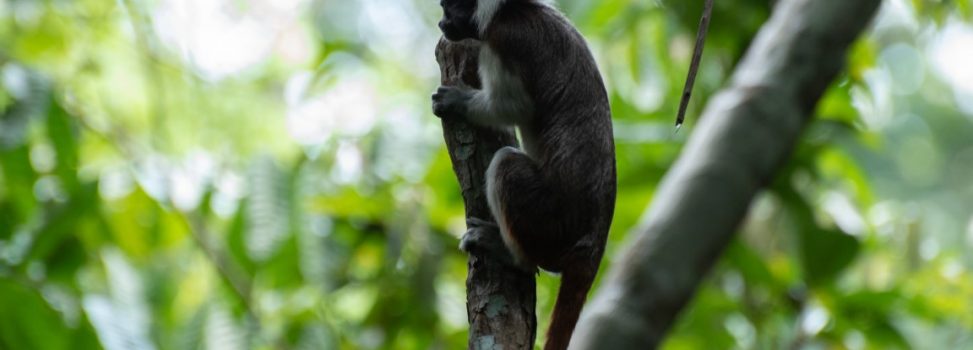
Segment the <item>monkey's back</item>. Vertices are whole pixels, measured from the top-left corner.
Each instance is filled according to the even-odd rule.
[[[557,225],[570,243],[580,239],[575,247],[577,251],[599,254],[593,261],[599,261],[613,214],[616,191],[616,175],[613,138],[609,102],[602,78],[594,59],[583,37],[557,9],[532,1],[511,1],[496,14],[484,40],[502,59],[503,65],[522,77],[524,86],[534,103],[534,114],[529,120],[518,126],[529,154],[538,162],[546,180],[558,196],[559,209],[550,211],[549,225]],[[550,270],[561,263],[552,261],[546,263],[538,262],[541,267]]]

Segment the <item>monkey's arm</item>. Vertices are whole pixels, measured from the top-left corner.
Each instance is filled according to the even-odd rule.
[[[499,127],[516,125],[526,120],[533,112],[533,108],[530,98],[522,89],[509,87],[500,89],[475,89],[451,86],[440,86],[432,97],[434,114],[442,118],[460,117],[478,125],[492,127]]]

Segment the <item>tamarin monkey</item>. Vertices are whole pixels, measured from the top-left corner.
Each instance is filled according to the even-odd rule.
[[[538,267],[561,275],[561,282],[544,349],[559,350],[567,347],[601,260],[613,215],[616,193],[616,170],[610,106],[601,75],[583,37],[559,11],[537,0],[441,0],[444,15],[438,25],[447,40],[473,39],[480,42],[479,73],[483,89],[442,85],[432,96],[434,114],[442,118],[462,118],[478,125],[501,128],[515,125],[521,134],[522,148],[505,147],[495,153],[486,173],[487,201],[499,227],[491,227],[486,220],[474,220],[460,245],[466,250],[475,245],[478,237],[498,230],[507,248],[518,265],[531,268]]]

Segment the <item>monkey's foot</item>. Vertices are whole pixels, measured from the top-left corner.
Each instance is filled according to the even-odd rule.
[[[517,262],[501,238],[498,224],[488,221],[473,217],[467,219],[468,231],[461,237],[459,248],[465,252],[472,254],[478,254],[487,255],[499,260],[503,264],[519,269],[531,272],[537,272],[536,267],[532,266],[528,266],[529,264]]]
[[[473,217],[467,218],[467,225],[468,229],[464,234],[460,241],[460,249],[465,252],[470,253],[474,251],[483,250],[491,253],[496,250],[506,250],[500,235],[499,227],[496,223]]]

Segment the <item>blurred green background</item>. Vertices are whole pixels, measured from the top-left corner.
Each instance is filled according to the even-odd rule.
[[[456,247],[464,226],[462,201],[428,97],[440,79],[433,55],[440,9],[432,0],[0,0],[0,349],[455,349],[466,347],[465,256]],[[767,192],[756,201],[745,224],[663,346],[668,349],[973,349],[973,61],[973,30],[969,0],[888,0],[868,33],[854,47],[845,73],[830,87],[792,160]],[[724,84],[772,7],[766,0],[718,1],[686,129],[674,135],[671,127],[688,64],[702,1],[560,0],[558,5],[589,39],[610,89],[618,150],[619,197],[604,270],[639,225],[661,177],[676,158],[705,101]],[[539,327],[545,329],[558,279],[543,273],[538,281]]]

